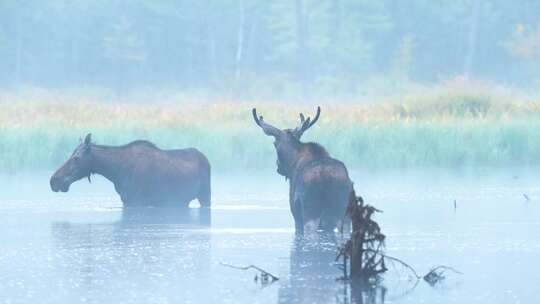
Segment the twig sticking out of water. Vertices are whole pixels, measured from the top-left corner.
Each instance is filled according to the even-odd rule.
[[[454,212],[456,212],[457,208],[457,202],[458,201],[454,200]]]
[[[271,284],[279,280],[279,278],[275,276],[261,268],[254,265],[244,266],[238,266],[230,264],[224,263],[219,263],[223,266],[229,267],[234,269],[243,270],[255,269],[259,272],[258,276],[256,273],[254,280],[257,284],[260,280],[260,283],[263,287]]]
[[[445,275],[446,271],[451,271],[457,274],[458,274],[462,275],[463,273],[451,267],[441,265],[431,269],[427,274],[422,277],[424,281],[425,281],[432,286],[434,286],[443,281],[446,277]]]
[[[524,193],[523,194],[523,195],[526,200],[526,201],[530,201],[530,199],[528,195]]]

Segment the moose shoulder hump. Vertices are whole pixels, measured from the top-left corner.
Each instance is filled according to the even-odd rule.
[[[149,141],[145,140],[136,140],[122,146],[124,148],[126,148],[136,146],[143,146],[159,149],[155,144]]]

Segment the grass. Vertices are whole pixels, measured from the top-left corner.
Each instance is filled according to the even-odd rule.
[[[123,144],[136,139],[148,139],[163,148],[197,147],[207,155],[215,169],[221,171],[252,169],[275,169],[275,155],[271,138],[264,135],[252,121],[250,110],[255,105],[268,121],[280,127],[293,127],[297,125],[299,112],[314,114],[315,105],[289,105],[281,103],[237,102],[223,100],[215,102],[183,100],[177,103],[150,104],[118,103],[106,98],[89,98],[51,94],[42,94],[26,96],[0,93],[0,172],[17,172],[23,170],[53,170],[64,161],[86,133],[91,132],[95,141],[102,144]],[[337,158],[354,168],[381,168],[475,166],[540,165],[540,102],[488,88],[484,90],[446,86],[423,90],[411,94],[386,98],[375,103],[355,102],[323,103],[321,118],[318,124],[305,134],[304,139],[321,143]]]

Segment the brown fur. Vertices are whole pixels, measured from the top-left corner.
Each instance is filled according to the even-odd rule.
[[[334,229],[339,221],[344,219],[348,196],[352,189],[352,185],[346,168],[342,162],[331,157],[324,147],[316,143],[302,143],[300,139],[303,133],[319,120],[320,107],[318,107],[316,116],[312,121],[310,117],[306,119],[304,115],[300,113],[300,124],[297,128],[281,130],[265,122],[262,116],[257,115],[256,109],[252,110],[254,121],[266,134],[275,138],[274,144],[277,154],[277,172],[289,179],[289,199],[291,212],[294,218],[297,233],[302,234],[307,223],[314,223],[316,228],[320,228],[326,231],[330,231]]]
[[[62,167],[57,170],[51,178],[51,187],[53,191],[68,191],[71,183],[84,177],[96,173],[104,176],[112,182],[124,205],[187,205],[192,200],[197,198],[202,206],[210,206],[211,195],[210,191],[210,165],[206,157],[199,151],[193,148],[174,150],[161,150],[152,143],[147,141],[137,141],[121,146],[107,146],[91,144],[85,140],[75,151]]]
[[[347,170],[343,163],[335,159],[331,158],[324,148],[318,144],[310,143],[300,144],[298,155],[290,175],[290,204],[297,230],[301,232],[307,223],[313,221],[317,221],[318,228],[328,231],[336,227],[337,223],[344,218],[348,194],[352,188],[352,184],[349,178]]]

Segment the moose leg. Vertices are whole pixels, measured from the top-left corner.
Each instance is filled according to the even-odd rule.
[[[203,207],[210,207],[211,205],[211,186],[210,175],[208,174],[207,176],[203,177],[203,179],[200,186],[199,191],[197,198],[202,208]]]
[[[318,231],[324,223],[324,219],[322,216],[323,209],[322,207],[321,194],[317,191],[309,191],[303,198],[302,211],[302,215],[305,233],[314,233]]]
[[[137,191],[131,190],[135,188],[131,187],[129,183],[115,183],[115,189],[118,194],[119,194],[124,207],[135,207],[140,206],[145,202],[141,199],[140,194],[140,190]]]
[[[127,195],[121,195],[121,200],[123,204],[124,207],[136,207],[138,204],[138,202],[134,199],[131,197]]]
[[[299,235],[303,235],[304,229],[304,224],[303,220],[302,209],[300,199],[296,199],[295,201],[290,204],[292,214],[295,222],[295,226],[296,234]]]
[[[117,190],[117,191],[120,196],[122,202],[124,207],[126,207],[133,206],[134,204],[133,200],[127,193],[118,191],[118,187]]]

